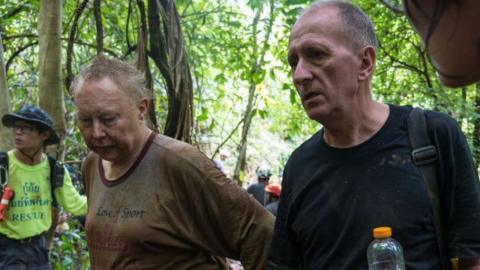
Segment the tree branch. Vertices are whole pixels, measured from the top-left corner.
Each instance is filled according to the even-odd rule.
[[[7,19],[16,15],[25,10],[27,10],[27,3],[22,3],[17,7],[10,11],[2,17],[5,19]]]
[[[73,78],[72,65],[73,49],[76,38],[76,34],[78,26],[78,22],[83,12],[87,5],[88,1],[89,0],[83,0],[82,2],[77,5],[72,25],[70,31],[68,39],[66,54],[66,67],[65,86],[67,90],[67,94],[69,91],[70,85]]]
[[[25,38],[38,38],[38,35],[30,33],[26,34],[20,34],[7,36],[3,36],[3,40],[5,41],[10,39]]]
[[[38,41],[34,41],[34,42],[29,43],[22,47],[21,47],[10,56],[6,63],[5,68],[6,73],[8,74],[8,71],[9,67],[14,59],[15,58],[22,52],[30,47],[35,46],[33,45],[38,45]]]
[[[102,21],[101,4],[101,0],[94,0],[94,14],[96,25],[96,37],[97,51],[97,55],[101,54],[102,53],[104,48],[103,41],[103,26]]]
[[[424,71],[419,69],[415,66],[403,61],[402,61],[395,57],[391,54],[380,44],[379,43],[379,47],[385,54],[385,55],[393,61],[399,64],[405,68],[423,75]]]
[[[244,121],[245,121],[245,117],[242,117],[240,121],[237,124],[232,130],[223,142],[221,142],[215,150],[211,157],[212,160],[216,155],[217,155],[220,150],[233,135]]]

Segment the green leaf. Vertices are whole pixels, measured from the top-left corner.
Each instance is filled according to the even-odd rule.
[[[296,91],[294,91],[291,87],[290,90],[290,102],[291,104],[295,104],[297,101],[297,95]]]
[[[198,122],[202,122],[207,120],[209,115],[208,114],[208,110],[204,107],[201,108],[201,113],[198,117],[197,115],[197,120]]]
[[[266,119],[268,115],[268,111],[264,110],[258,110],[259,114],[262,119]]]

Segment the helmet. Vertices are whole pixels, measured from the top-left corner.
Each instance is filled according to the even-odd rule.
[[[256,172],[257,178],[262,179],[269,179],[269,178],[271,175],[271,173],[269,169],[262,168],[258,167],[260,168],[257,168]]]
[[[53,121],[49,114],[41,109],[32,105],[26,105],[19,110],[15,113],[9,113],[5,114],[2,118],[2,122],[4,126],[8,127],[12,127],[15,121],[22,120],[32,123],[39,126],[43,127],[49,131],[50,136],[44,143],[44,145],[48,145],[55,144],[59,143],[60,140],[53,128]]]
[[[281,185],[277,183],[273,183],[266,185],[265,190],[265,191],[273,194],[278,197],[280,197],[281,191]]]

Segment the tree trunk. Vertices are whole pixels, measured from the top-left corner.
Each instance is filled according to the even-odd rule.
[[[146,118],[147,125],[153,130],[158,133],[159,132],[157,118],[156,120],[155,106],[155,102],[153,90],[153,82],[152,77],[148,63],[147,46],[148,39],[147,34],[147,21],[146,16],[145,5],[142,0],[137,0],[137,4],[139,9],[140,17],[140,26],[138,31],[137,46],[137,60],[136,65],[138,69],[144,72],[146,80],[147,88],[148,89],[150,98],[149,103],[149,112]]]
[[[255,96],[255,92],[256,88],[255,85],[251,85],[249,90],[249,94],[247,106],[244,114],[244,118],[242,130],[241,139],[239,147],[239,153],[236,164],[233,177],[237,182],[241,184],[242,180],[240,176],[241,172],[243,172],[245,168],[246,161],[247,141],[249,131],[253,117],[253,113]]]
[[[64,96],[62,85],[61,60],[62,59],[61,50],[61,30],[62,4],[62,0],[41,0],[40,5],[39,32],[39,105],[52,116],[54,123],[54,128],[61,139],[60,145],[51,147],[48,150],[49,153],[58,159],[63,160],[64,154],[64,148],[63,143],[66,131]]]
[[[0,118],[6,113],[11,112],[10,98],[7,86],[6,77],[6,73],[4,60],[3,53],[4,55],[3,48],[3,44],[1,35],[2,31],[0,31]],[[6,151],[13,147],[12,138],[12,132],[8,128],[4,127],[0,121],[0,150]]]
[[[239,153],[236,164],[233,177],[240,185],[243,180],[240,173],[243,172],[245,168],[246,162],[248,136],[253,117],[254,116],[255,102],[257,96],[256,92],[257,84],[264,80],[253,79],[260,77],[255,75],[260,72],[264,64],[264,60],[268,47],[270,34],[271,34],[274,18],[274,4],[272,0],[267,3],[270,5],[270,12],[267,26],[265,30],[265,36],[262,44],[260,50],[258,48],[261,46],[257,46],[257,28],[262,10],[260,7],[258,10],[252,24],[253,28],[252,34],[253,34],[254,39],[253,47],[254,45],[253,53],[254,57],[250,74],[250,80],[249,95],[247,104],[244,115],[241,139],[239,147]]]
[[[54,123],[54,128],[61,140],[59,145],[50,146],[48,149],[49,154],[60,160],[64,160],[64,155],[65,151],[64,142],[66,131],[64,96],[62,85],[61,58],[62,0],[40,0],[39,34],[39,99],[40,107],[49,113],[53,119]],[[54,209],[52,216],[52,225],[47,234],[47,244],[50,249],[58,220],[58,209]]]
[[[150,39],[150,55],[158,69],[159,69],[165,81],[168,100],[168,110],[167,117],[164,129],[164,134],[171,137],[191,143],[191,130],[193,123],[193,114],[192,110],[193,96],[193,87],[191,74],[183,39],[182,31],[180,25],[180,19],[174,3],[169,0],[148,0],[148,20]]]

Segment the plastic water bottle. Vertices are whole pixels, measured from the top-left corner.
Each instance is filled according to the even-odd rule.
[[[375,239],[371,242],[367,250],[367,255],[369,270],[405,270],[405,266],[402,248],[399,242],[392,238],[392,231],[390,227],[378,227],[373,229],[373,235]]]

